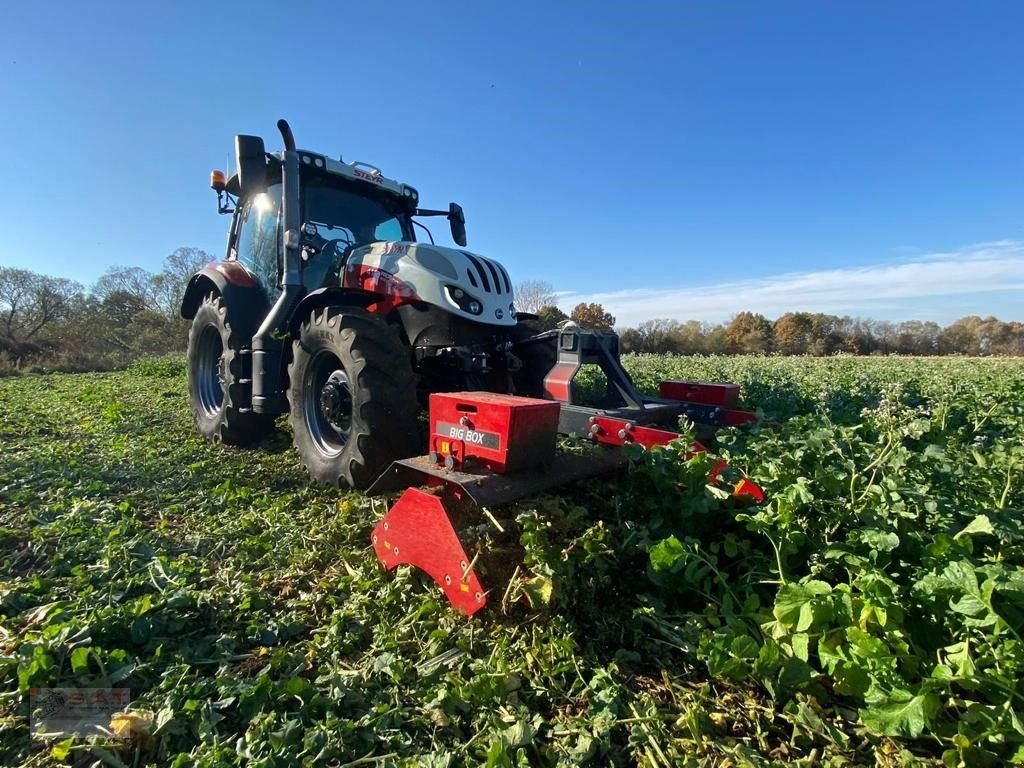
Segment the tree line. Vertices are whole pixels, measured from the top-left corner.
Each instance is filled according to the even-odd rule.
[[[160,271],[153,273],[138,267],[112,267],[89,288],[73,281],[15,268],[0,267],[0,373],[31,367],[60,370],[99,370],[121,367],[137,357],[184,352],[188,325],[177,312],[189,277],[214,257],[199,249],[182,247],[167,256]],[[894,323],[808,312],[789,312],[772,321],[760,314],[742,311],[726,323],[656,319],[619,331],[622,351],[658,354],[774,354],[791,355],[876,354],[929,355],[1024,355],[1024,323],[972,316],[962,318],[945,327],[933,322],[913,321]],[[538,315],[532,324],[539,330],[549,330],[569,320],[591,329],[611,329],[617,320],[598,303],[579,303],[568,315],[556,306],[558,296],[547,282],[528,281],[515,286],[518,309]]]
[[[1024,323],[1001,321],[994,317],[965,316],[945,327],[930,321],[890,322],[809,312],[788,312],[773,321],[761,314],[742,310],[727,323],[709,323],[693,320],[653,319],[619,331],[621,351],[660,354],[768,354],[825,356],[837,354],[962,355],[997,355],[1024,356]],[[527,281],[517,286],[516,299],[519,310],[537,315],[536,326],[541,330],[551,329],[568,320],[595,329],[612,329],[617,319],[597,303],[579,303],[568,315],[556,306],[557,296],[550,284],[542,281]]]
[[[24,269],[0,267],[0,373],[25,368],[63,370],[101,370],[121,367],[137,357],[184,352],[187,338],[187,322],[179,317],[178,312],[188,278],[214,257],[199,249],[182,247],[167,256],[160,271],[153,273],[138,267],[112,267],[89,288],[75,281],[40,274]]]

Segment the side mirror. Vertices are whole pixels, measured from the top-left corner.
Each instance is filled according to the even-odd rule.
[[[251,196],[265,190],[267,170],[265,147],[262,138],[256,136],[236,135],[235,139],[237,164],[240,192],[243,197]]]
[[[450,225],[452,238],[455,243],[461,247],[466,247],[467,243],[467,238],[465,224],[465,215],[461,206],[454,202],[450,202],[448,217]]]

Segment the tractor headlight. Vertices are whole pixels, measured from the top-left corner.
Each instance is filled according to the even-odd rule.
[[[446,295],[451,304],[464,311],[474,315],[480,315],[483,310],[483,306],[481,302],[469,294],[461,287],[450,285],[444,285],[445,289]]]

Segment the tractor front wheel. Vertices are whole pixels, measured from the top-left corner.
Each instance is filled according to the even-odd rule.
[[[242,410],[239,405],[244,399],[242,361],[242,342],[233,334],[224,300],[217,294],[212,292],[204,298],[192,320],[189,334],[187,353],[190,402],[194,425],[199,434],[209,440],[236,445],[252,444],[273,431],[273,417]]]
[[[319,482],[362,489],[368,487],[393,460],[414,455],[417,448],[417,406],[414,377],[408,352],[393,329],[374,315],[356,308],[330,308],[315,311],[303,325],[293,347],[288,396],[295,447],[312,477]]]

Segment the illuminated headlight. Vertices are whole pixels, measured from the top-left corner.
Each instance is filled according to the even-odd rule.
[[[461,310],[474,315],[480,315],[483,310],[483,306],[481,302],[467,293],[461,288],[457,286],[446,285],[445,290],[450,301]]]

